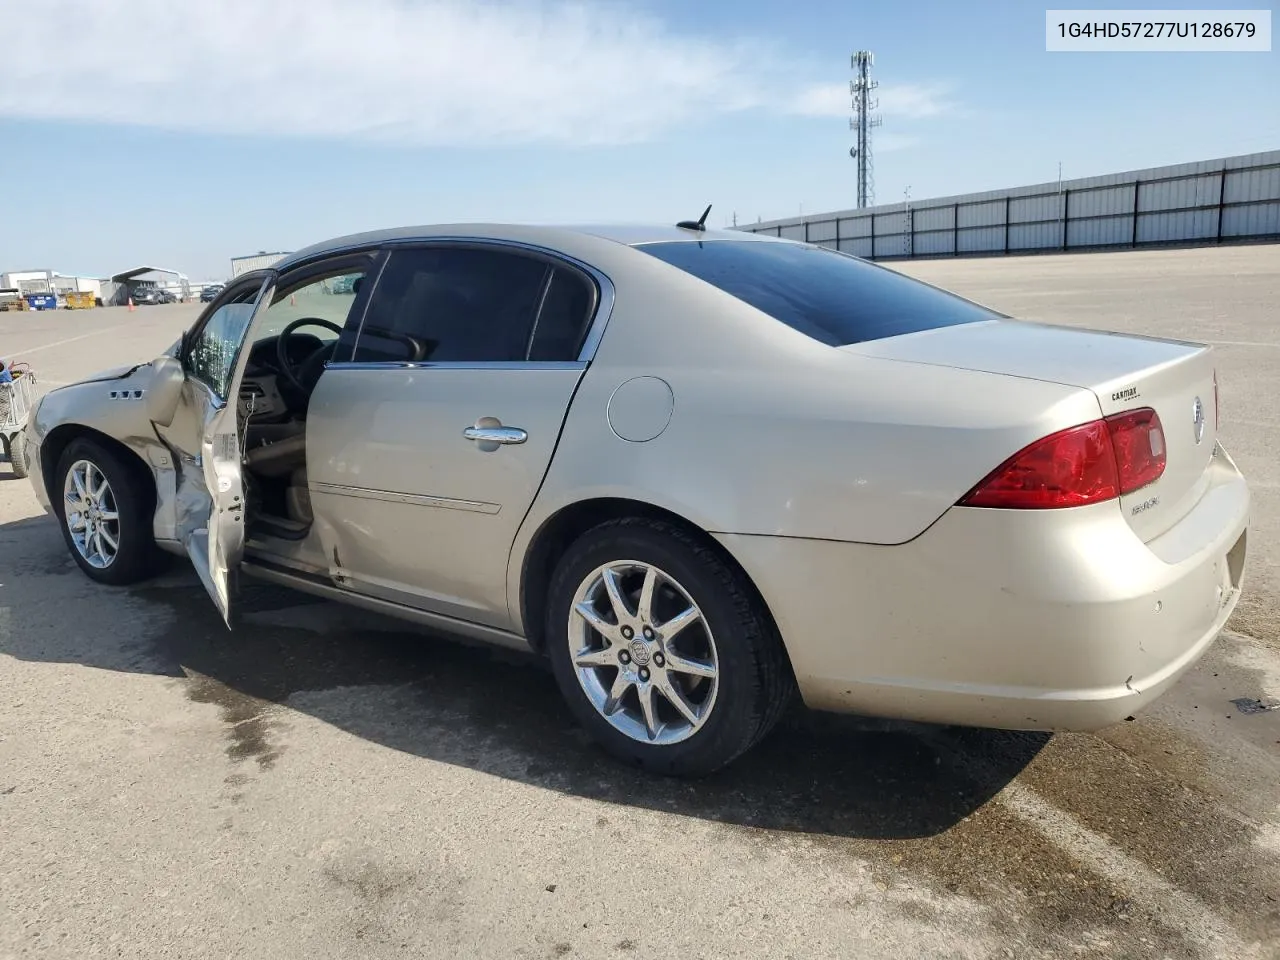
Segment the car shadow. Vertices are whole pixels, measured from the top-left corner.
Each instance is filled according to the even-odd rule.
[[[102,588],[85,578],[68,555],[55,523],[46,517],[0,525],[0,653],[26,661],[79,664],[101,669],[179,678],[189,699],[218,705],[226,722],[224,748],[232,761],[271,769],[288,750],[287,738],[262,718],[282,705],[387,748],[572,795],[690,816],[729,825],[868,839],[924,838],[945,831],[984,804],[1022,770],[1049,741],[1045,735],[955,729],[816,714],[797,706],[757,748],[720,773],[693,782],[654,777],[617,763],[594,746],[571,720],[550,674],[540,659],[443,638],[402,623],[256,581],[243,582],[236,630],[229,632],[184,562],[147,585],[126,589]],[[982,763],[965,763],[968,755],[980,755]],[[37,627],[48,616],[63,622]],[[94,629],[77,629],[88,616]]]

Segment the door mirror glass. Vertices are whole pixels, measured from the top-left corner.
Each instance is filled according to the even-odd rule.
[[[164,355],[155,360],[152,365],[152,377],[146,393],[146,407],[149,418],[159,426],[166,427],[172,423],[180,398],[185,375],[181,364],[175,357]]]

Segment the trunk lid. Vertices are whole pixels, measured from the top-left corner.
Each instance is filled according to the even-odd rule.
[[[854,345],[841,349],[867,356],[1001,374],[1085,388],[1096,394],[1103,416],[1150,407],[1160,416],[1166,450],[1166,467],[1160,479],[1119,499],[1120,507],[1129,525],[1144,542],[1161,535],[1186,515],[1205,492],[1209,480],[1208,469],[1216,449],[1217,422],[1214,358],[1211,347],[1188,342],[1008,320],[1000,320],[954,326]]]

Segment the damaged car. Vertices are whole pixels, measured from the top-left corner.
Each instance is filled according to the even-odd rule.
[[[575,716],[610,753],[656,772],[697,776],[725,766],[765,736],[796,695],[812,708],[941,723],[1032,730],[1096,730],[1150,705],[1206,651],[1233,611],[1243,582],[1250,497],[1247,483],[1219,442],[1215,353],[1205,345],[1024,322],[837,250],[753,234],[705,229],[704,220],[650,228],[457,225],[386,230],[323,242],[228,283],[174,347],[156,359],[48,392],[27,429],[31,478],[82,571],[100,584],[128,585],[152,575],[163,553],[188,556],[222,617],[233,625],[238,573],[546,657]]]

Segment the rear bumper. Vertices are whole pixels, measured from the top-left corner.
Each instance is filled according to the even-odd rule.
[[[917,539],[895,547],[731,534],[719,536],[759,587],[781,630],[805,701],[813,708],[933,722],[1014,729],[1091,730],[1124,719],[1157,699],[1199,658],[1222,629],[1237,602],[1244,575],[1250,497],[1246,482],[1224,451],[1219,449],[1206,495],[1175,527],[1146,545],[1130,530],[1116,502],[1069,510],[1019,511],[953,508]]]

